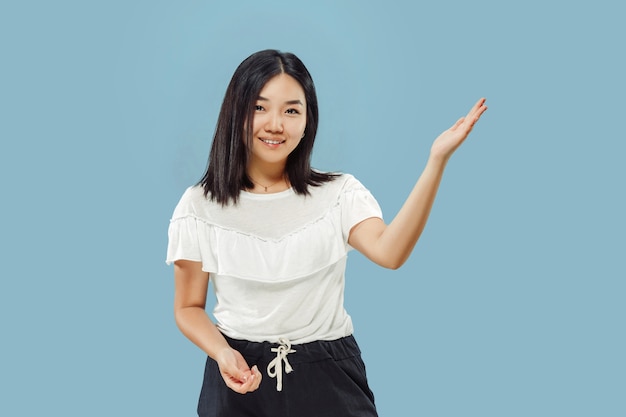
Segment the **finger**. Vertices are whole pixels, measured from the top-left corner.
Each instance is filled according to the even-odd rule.
[[[471,119],[472,119],[474,115],[478,113],[479,110],[484,103],[485,99],[483,98],[481,98],[471,107],[467,114],[467,117]]]
[[[477,102],[472,108],[468,114],[468,117],[472,120],[477,121],[487,108],[485,104],[486,98],[482,98],[477,101]]]
[[[237,368],[229,368],[225,369],[219,369],[223,379],[229,388],[233,389],[237,392],[241,392],[241,387],[248,382],[252,375],[250,371],[245,372]]]
[[[251,368],[254,378],[254,383],[253,383],[251,391],[258,389],[262,380],[262,375],[258,369],[258,368],[255,364],[252,369]]]
[[[478,111],[484,104],[486,100],[485,98],[480,98],[475,104],[470,111],[470,113],[473,113]]]
[[[247,391],[248,393],[247,388],[244,383],[228,378],[224,378],[225,384],[226,382],[227,387],[240,394],[245,394]]]
[[[246,381],[246,382],[241,385],[240,389],[244,392],[252,392],[259,388],[262,376],[255,365],[251,371],[250,375]]]
[[[251,374],[249,370],[235,368],[232,372],[229,373],[234,381],[236,381],[243,384],[244,383],[250,378]]]
[[[256,382],[257,377],[255,375],[251,373],[249,377],[246,380],[241,386],[240,388],[243,393],[245,393],[253,391],[253,388]]]
[[[261,378],[259,374],[251,373],[245,377],[245,381],[242,380],[240,381],[233,379],[225,379],[226,385],[231,389],[236,392],[240,394],[245,394],[254,391],[259,387]]]
[[[487,109],[487,107],[483,105],[476,110],[476,111],[471,113],[466,116],[466,121],[471,131],[471,129],[476,123]]]
[[[453,130],[455,130],[464,122],[466,118],[464,117],[460,117],[455,123],[449,130],[455,131]]]
[[[236,376],[240,381],[245,382],[251,376],[252,372],[246,361],[243,357],[239,351],[233,350],[235,361],[233,365],[232,371],[232,375]]]
[[[482,105],[474,115],[472,121],[472,126],[479,120],[483,113],[487,110],[487,106]]]

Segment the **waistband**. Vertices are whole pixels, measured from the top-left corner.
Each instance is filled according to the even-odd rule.
[[[263,342],[254,342],[231,338],[224,335],[227,341],[232,348],[239,351],[249,364],[267,364],[267,376],[277,379],[277,390],[282,391],[283,369],[286,374],[292,372],[299,363],[312,363],[327,360],[340,360],[362,355],[355,338],[351,335],[330,341],[321,340],[302,344],[292,344],[286,339],[280,339],[279,343]]]

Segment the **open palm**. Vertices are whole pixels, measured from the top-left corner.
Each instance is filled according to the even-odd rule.
[[[486,98],[481,98],[471,109],[466,116],[461,118],[450,128],[440,134],[435,140],[431,148],[431,157],[448,159],[454,152],[465,140],[481,116],[488,108],[485,104]]]

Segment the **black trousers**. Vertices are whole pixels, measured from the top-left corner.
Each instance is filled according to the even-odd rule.
[[[291,346],[295,353],[288,354],[287,358],[294,371],[285,374],[283,366],[282,391],[277,391],[277,379],[268,377],[267,366],[278,354],[271,350],[279,345],[266,342],[260,343],[226,338],[230,345],[241,353],[251,367],[256,364],[263,376],[259,389],[251,393],[243,394],[236,393],[226,386],[220,374],[217,363],[209,357],[207,360],[203,384],[198,405],[198,416],[203,417],[377,417],[373,394],[367,383],[365,366],[361,358],[361,352],[353,335],[331,341],[319,341]]]

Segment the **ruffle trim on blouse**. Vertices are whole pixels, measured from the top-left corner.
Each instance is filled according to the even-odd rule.
[[[218,225],[205,216],[198,216],[190,203],[178,206],[169,227],[169,243],[166,261],[169,265],[176,260],[183,259],[202,262],[203,271],[220,275],[225,275],[243,279],[265,282],[285,282],[302,278],[335,264],[346,255],[351,248],[347,242],[350,230],[356,223],[371,217],[382,216],[379,206],[368,190],[350,176],[340,187],[333,203],[317,218],[279,238],[266,238],[239,230]]]
[[[348,248],[342,237],[341,226],[336,214],[338,205],[335,205],[326,215],[278,239],[267,239],[237,230],[225,228],[191,214],[171,220],[169,229],[170,241],[167,259],[168,264],[179,259],[202,261],[202,271],[245,279],[269,282],[288,281],[301,278],[328,267],[346,256]]]

